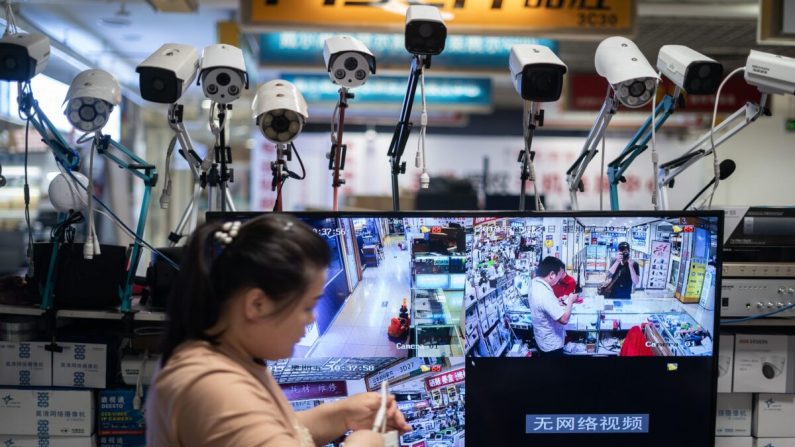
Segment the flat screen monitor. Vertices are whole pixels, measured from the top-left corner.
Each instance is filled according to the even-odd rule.
[[[403,444],[461,438],[465,427],[467,445],[620,446],[711,446],[714,438],[719,314],[723,214],[719,212],[425,212],[293,213],[326,239],[332,254],[325,292],[316,309],[317,321],[296,348],[292,362],[310,364],[328,359],[382,359],[364,381],[387,378],[396,388],[417,430],[403,437]],[[208,220],[248,220],[262,213],[208,213]],[[462,427],[443,414],[448,403],[466,421]],[[437,408],[440,421],[422,409]],[[416,374],[430,374],[424,383],[416,382]],[[413,385],[403,382],[415,376]]]

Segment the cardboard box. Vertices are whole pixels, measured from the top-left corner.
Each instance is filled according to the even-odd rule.
[[[59,437],[71,436],[78,437],[87,437],[94,433],[94,407],[93,392],[86,390],[19,389],[1,389],[0,394],[0,432],[9,435]]]
[[[750,437],[715,437],[715,447],[754,447],[754,438]]]
[[[757,438],[756,441],[756,447],[795,447],[795,438]]]
[[[97,429],[99,435],[115,436],[126,435],[145,435],[144,403],[143,395],[141,401],[140,409],[134,409],[135,395],[135,389],[107,389],[98,392],[98,414]]]
[[[53,386],[84,388],[106,388],[107,354],[107,345],[101,344],[58,342],[59,346],[63,348],[62,352],[53,353]]]
[[[717,389],[718,393],[731,393],[733,389],[732,388],[734,361],[734,347],[735,339],[734,335],[720,335],[718,358],[718,385]]]
[[[146,439],[144,435],[136,436],[105,436],[99,435],[99,447],[146,447]]]
[[[46,350],[46,342],[0,342],[0,385],[9,386],[52,386],[52,353]]]
[[[795,438],[795,394],[758,394],[755,399],[755,408],[753,420],[753,434],[757,437],[772,437]]]
[[[4,446],[23,447],[96,447],[96,439],[93,437],[20,437],[0,435],[0,445]]]
[[[792,372],[795,356],[791,353],[795,345],[789,337],[781,335],[757,335],[737,334],[735,340],[733,392],[787,393],[790,389]]]
[[[715,447],[754,447],[754,438],[748,437],[743,438],[735,436],[728,438],[718,436],[715,439]]]
[[[748,437],[752,435],[753,410],[753,395],[749,393],[735,393],[731,394],[719,393],[717,399],[716,432],[716,436]]]

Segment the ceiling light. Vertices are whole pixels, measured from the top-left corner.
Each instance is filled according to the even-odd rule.
[[[146,0],[157,12],[194,12],[198,10],[198,0]]]

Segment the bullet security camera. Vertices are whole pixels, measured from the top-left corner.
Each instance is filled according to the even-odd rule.
[[[64,112],[71,124],[77,129],[84,132],[93,132],[101,130],[106,124],[114,106],[121,103],[121,88],[119,83],[113,75],[101,69],[89,69],[78,74],[71,83],[65,101],[66,107]]]
[[[3,36],[0,40],[0,80],[24,82],[28,81],[37,74],[42,72],[47,65],[50,55],[50,46],[48,37],[41,34],[16,33]]]
[[[376,59],[364,43],[353,37],[344,35],[331,37],[325,40],[323,54],[326,68],[333,83],[343,87],[354,88],[365,84],[370,75],[376,73]]]
[[[795,59],[788,57],[773,54],[754,50],[751,50],[746,62],[745,73],[745,78],[746,82],[758,88],[762,93],[777,94],[795,94]]]
[[[204,48],[202,58],[200,74],[200,80],[205,96],[209,99],[220,104],[228,104],[238,99],[243,89],[248,89],[249,83],[242,50],[234,46],[223,44],[215,44]]]
[[[523,99],[528,101],[545,102],[557,101],[561,94],[564,76],[567,71],[567,67],[548,47],[541,45],[520,44],[512,46],[509,62],[512,80],[517,91]]]
[[[252,107],[253,114],[256,123],[265,138],[276,144],[284,144],[292,142],[301,132],[304,124],[308,117],[308,109],[307,104],[300,91],[290,82],[283,80],[274,80],[261,85],[258,89]]]
[[[142,98],[150,102],[169,104],[177,102],[195,79],[200,68],[201,64],[198,52],[195,48],[189,45],[166,43],[137,66],[136,71],[139,75],[139,87]]]
[[[720,84],[723,74],[723,66],[716,61],[686,46],[680,45],[665,45],[660,48],[657,63],[657,67],[663,75],[690,94],[715,94]]]
[[[627,107],[634,108],[642,107],[650,102],[655,88],[656,82],[659,78],[653,67],[648,62],[634,42],[624,37],[616,36],[604,39],[598,46],[595,55],[595,69],[600,76],[605,77],[613,89],[618,100]]]
[[[410,5],[406,14],[405,37],[405,48],[411,53],[417,55],[438,55],[444,50],[447,33],[447,30],[439,9],[433,6],[423,5]]]

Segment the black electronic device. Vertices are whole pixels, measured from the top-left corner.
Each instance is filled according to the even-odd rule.
[[[170,292],[172,287],[176,282],[179,272],[177,269],[168,262],[158,253],[153,253],[151,260],[150,265],[147,269],[146,277],[149,288],[149,300],[146,304],[152,308],[166,308]],[[179,265],[186,247],[179,247],[170,247],[158,248],[158,251]]]

